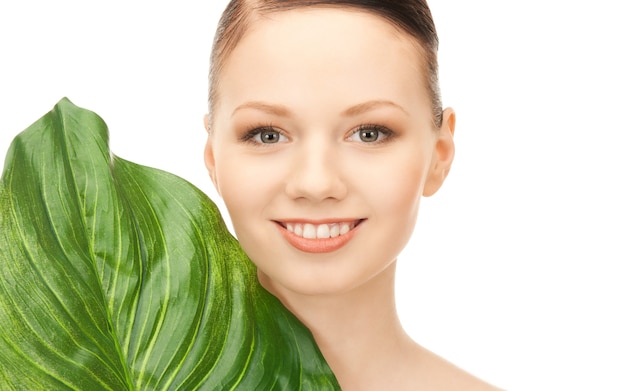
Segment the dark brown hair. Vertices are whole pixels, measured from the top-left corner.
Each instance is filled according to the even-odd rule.
[[[437,55],[438,45],[438,38],[430,10],[425,0],[231,0],[221,17],[215,36],[211,56],[210,86],[209,97],[209,109],[212,111],[217,100],[217,88],[219,81],[219,74],[228,56],[243,37],[251,23],[259,17],[271,13],[303,7],[350,7],[382,17],[393,25],[413,38],[421,45],[425,58],[424,65],[428,71],[428,77],[427,84],[432,103],[434,125],[439,129],[442,119],[442,107],[439,88]]]

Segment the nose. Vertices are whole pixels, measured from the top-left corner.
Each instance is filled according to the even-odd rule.
[[[320,142],[303,143],[299,148],[294,151],[290,172],[286,186],[286,193],[292,199],[304,199],[314,202],[319,202],[330,199],[339,200],[343,199],[346,195],[347,191],[347,187],[342,175],[341,165],[337,149],[328,143]]]

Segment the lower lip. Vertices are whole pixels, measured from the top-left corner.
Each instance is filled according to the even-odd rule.
[[[276,223],[280,233],[292,246],[301,251],[309,253],[328,253],[333,252],[341,248],[349,242],[354,236],[357,230],[359,229],[363,222],[362,222],[347,233],[333,238],[313,239],[298,236],[288,230],[280,224]]]

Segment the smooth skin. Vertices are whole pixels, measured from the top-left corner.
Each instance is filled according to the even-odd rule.
[[[225,202],[241,245],[256,265],[261,284],[275,295],[309,328],[344,390],[489,390],[493,388],[419,346],[404,332],[395,309],[394,282],[396,258],[411,236],[417,217],[420,197],[433,195],[443,183],[453,161],[455,113],[446,108],[441,128],[435,129],[419,44],[381,18],[367,13],[335,8],[311,8],[277,12],[252,22],[251,28],[229,56],[220,75],[212,122],[205,121],[209,132],[205,160],[213,182]],[[312,248],[293,246],[301,240],[286,232],[287,224],[342,224],[357,225],[338,248],[315,244],[325,241],[307,240]]]

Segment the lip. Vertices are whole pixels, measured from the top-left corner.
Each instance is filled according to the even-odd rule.
[[[354,236],[360,228],[362,224],[367,219],[326,219],[322,220],[294,219],[288,220],[273,221],[281,234],[290,245],[301,251],[309,253],[330,253],[338,250],[347,244]],[[301,237],[287,230],[285,226],[286,223],[307,223],[316,225],[349,222],[353,222],[356,221],[355,227],[345,234],[335,237],[317,239],[319,238],[312,239]]]

